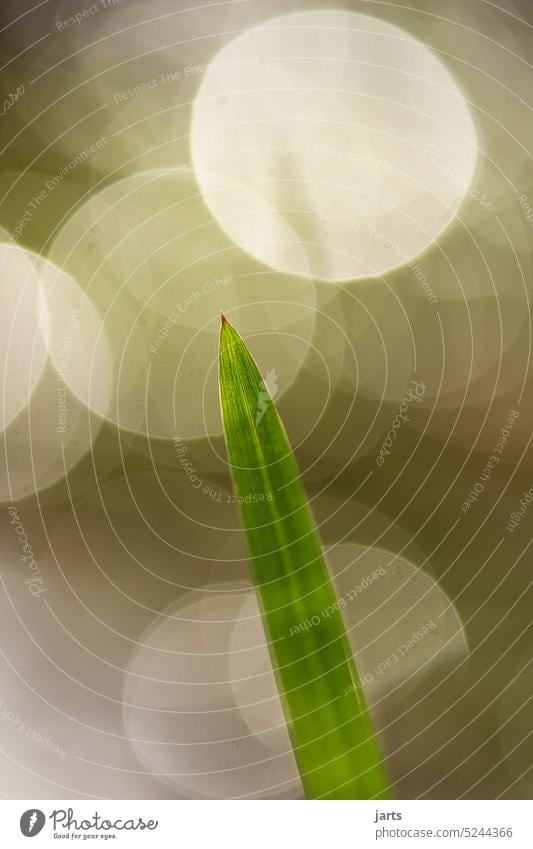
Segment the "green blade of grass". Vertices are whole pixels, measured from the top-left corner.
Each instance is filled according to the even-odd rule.
[[[390,785],[367,707],[313,519],[283,424],[269,395],[258,368],[237,331],[222,317],[220,348],[220,395],[228,453],[249,551],[252,575],[258,594],[263,623],[298,769],[307,798],[343,798],[352,799],[389,798]]]

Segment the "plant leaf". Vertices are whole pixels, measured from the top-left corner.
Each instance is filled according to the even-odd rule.
[[[258,368],[239,335],[223,315],[220,342],[220,393],[227,447],[249,551],[252,575],[258,594],[264,628],[298,768],[307,798],[339,798],[352,799],[389,798],[389,782],[369,714],[313,519],[286,432]]]

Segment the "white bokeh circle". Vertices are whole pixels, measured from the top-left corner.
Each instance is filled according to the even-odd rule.
[[[476,130],[466,101],[453,77],[435,53],[409,33],[385,21],[362,14],[323,9],[289,14],[264,21],[240,34],[217,53],[207,70],[196,98],[191,133],[191,153],[208,205],[236,242],[277,269],[304,274],[334,280],[378,274],[427,248],[456,214],[473,175],[477,151]],[[298,240],[290,245],[277,243],[257,245],[255,219],[263,220],[265,203],[287,221]],[[234,193],[218,194],[212,190],[220,178],[234,185]],[[255,193],[256,203],[243,196],[243,186]],[[435,167],[435,150],[439,155],[439,167]],[[305,262],[299,257],[303,246]]]

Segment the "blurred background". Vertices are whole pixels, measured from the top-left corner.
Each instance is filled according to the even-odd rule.
[[[221,308],[246,340],[284,419],[314,512],[372,714],[381,734],[398,798],[532,798],[530,533],[533,500],[530,294],[533,288],[533,10],[528,0],[468,3],[289,0],[154,1],[126,0],[2,0],[0,31],[0,362],[2,369],[0,492],[1,509],[0,792],[4,798],[300,798],[301,791],[248,568],[221,430],[217,376],[217,348]]]

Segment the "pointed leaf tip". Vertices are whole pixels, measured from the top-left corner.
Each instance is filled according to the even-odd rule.
[[[314,799],[387,799],[390,795],[388,776],[345,628],[336,592],[321,548],[320,539],[288,438],[274,403],[268,401],[277,370],[270,368],[265,379],[237,330],[222,316],[219,365],[220,393],[225,434],[235,493],[247,539],[252,578],[260,601],[260,609],[287,724],[306,797]]]

